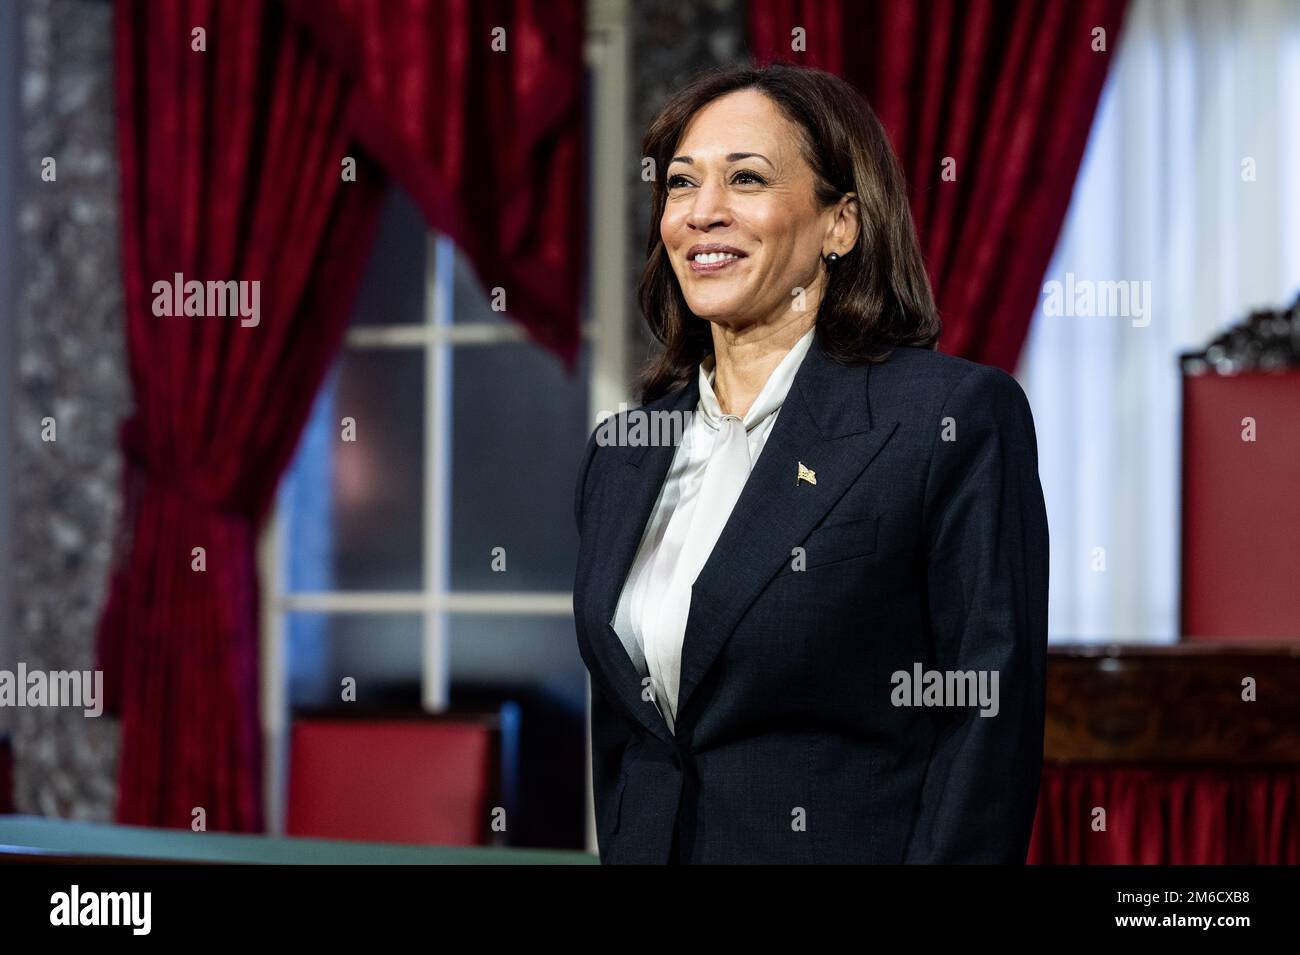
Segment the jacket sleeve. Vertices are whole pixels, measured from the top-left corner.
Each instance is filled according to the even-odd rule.
[[[575,488],[574,509],[575,521],[580,535],[582,531],[582,512],[586,497],[587,474],[598,446],[597,436],[600,432],[599,424],[592,432],[588,440],[578,473]]]
[[[622,757],[632,734],[626,723],[607,698],[598,680],[593,678],[590,682],[590,714],[592,785],[599,857],[602,862],[607,862],[612,833],[618,828],[622,791]],[[577,475],[574,494],[574,515],[580,537],[584,535],[584,511],[588,498],[588,475],[599,444],[597,439],[600,429],[599,424],[589,438]],[[581,609],[575,604],[575,621]],[[593,661],[583,659],[590,668]],[[577,589],[575,585],[575,602],[577,598]]]
[[[910,863],[1024,863],[1035,815],[1043,755],[1047,636],[1048,526],[1037,466],[1036,434],[1028,401],[1015,378],[996,368],[976,366],[951,390],[941,413],[927,479],[924,503],[924,532],[928,550],[926,592],[934,670],[985,671],[996,675],[996,715],[981,715],[980,705],[947,708],[927,766],[919,812],[904,860]]]

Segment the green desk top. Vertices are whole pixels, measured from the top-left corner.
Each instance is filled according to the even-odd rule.
[[[586,852],[501,848],[421,846],[215,833],[198,833],[177,829],[160,829],[79,822],[30,816],[0,816],[0,857],[9,854],[85,857],[197,862],[291,864],[599,864],[596,856]]]

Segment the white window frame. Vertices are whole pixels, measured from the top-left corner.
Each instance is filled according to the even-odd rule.
[[[289,591],[284,572],[285,526],[277,504],[259,541],[259,573],[263,597],[261,628],[261,716],[264,744],[264,806],[267,832],[276,836],[284,833],[287,790],[289,713],[286,620],[289,613],[422,614],[422,708],[429,713],[443,712],[449,707],[449,654],[446,614],[540,615],[572,616],[572,592],[456,592],[448,587],[449,480],[433,480],[449,475],[451,348],[483,347],[527,341],[525,330],[514,322],[453,324],[455,247],[449,239],[431,233],[426,251],[425,320],[419,324],[350,327],[344,349],[421,349],[425,358],[425,381],[422,588],[414,591]],[[584,54],[593,80],[592,187],[590,225],[591,322],[584,325],[582,334],[591,344],[589,406],[593,415],[627,400],[627,257],[628,41],[628,0],[588,0],[588,30]],[[594,819],[589,771],[587,775],[587,847],[595,847]]]

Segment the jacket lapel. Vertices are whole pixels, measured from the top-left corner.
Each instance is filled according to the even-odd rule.
[[[739,499],[693,588],[683,648],[677,726],[682,727],[688,702],[750,605],[835,502],[849,488],[893,434],[898,422],[872,422],[867,391],[869,367],[847,368],[830,361],[814,338]],[[593,648],[616,696],[630,714],[655,735],[670,743],[673,736],[655,705],[641,698],[641,677],[610,621],[677,447],[673,444],[624,448],[625,464],[612,472],[610,492],[604,496],[592,554],[599,563],[593,571],[589,606],[595,607],[596,618],[587,620]],[[698,382],[694,377],[685,388],[641,409],[647,411],[694,411],[698,401]],[[816,472],[816,485],[796,481],[800,462]]]
[[[641,676],[611,623],[617,603],[643,535],[677,449],[677,443],[623,448],[624,464],[612,470],[610,493],[604,496],[593,552],[600,565],[595,569],[591,604],[596,608],[597,618],[588,622],[595,651],[610,680],[611,688],[630,715],[661,739],[671,743],[672,734],[655,704],[642,699]],[[687,386],[640,409],[646,412],[694,412],[698,399],[698,381],[693,376]],[[678,442],[683,431],[675,433]]]
[[[747,610],[773,577],[793,558],[792,549],[802,542],[884,446],[897,426],[897,422],[872,422],[868,398],[870,366],[844,367],[829,360],[815,338],[779,413],[769,437],[710,556],[694,584],[683,649],[681,679],[677,703],[678,727],[690,719],[687,711],[691,697]],[[816,484],[797,481],[799,463],[815,471]]]

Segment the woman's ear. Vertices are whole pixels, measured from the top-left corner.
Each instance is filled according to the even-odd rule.
[[[859,238],[860,226],[860,215],[858,199],[855,193],[849,192],[839,198],[834,207],[832,220],[826,243],[826,252],[835,251],[842,257],[854,248]]]

